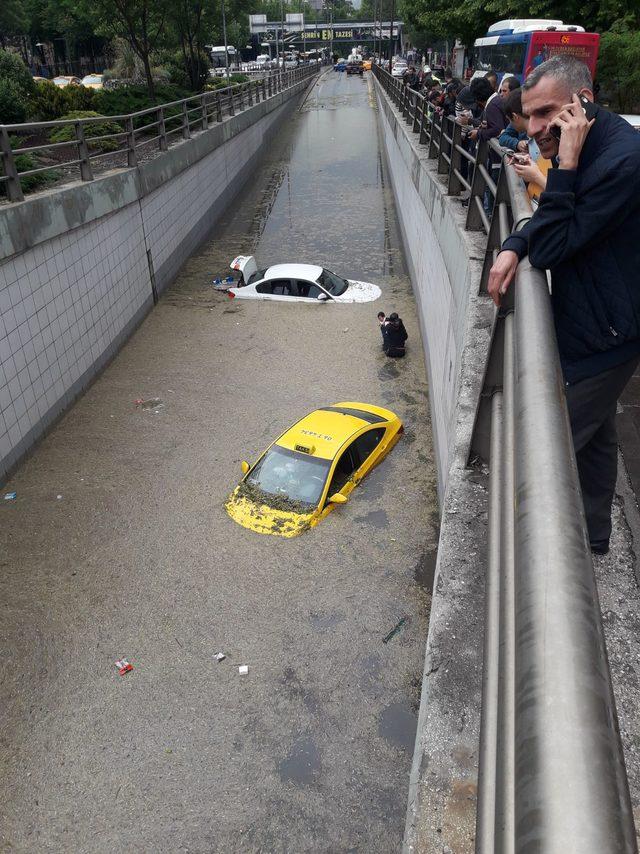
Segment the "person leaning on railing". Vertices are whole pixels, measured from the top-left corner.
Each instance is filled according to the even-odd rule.
[[[640,137],[625,120],[594,105],[595,118],[588,120],[579,95],[593,102],[592,83],[588,67],[573,57],[557,55],[538,66],[522,86],[522,111],[528,118],[528,132],[535,138],[542,156],[554,160],[558,167],[548,171],[546,189],[533,216],[523,228],[506,239],[489,275],[489,292],[497,305],[513,280],[520,260],[528,254],[532,266],[551,270],[554,321],[591,548],[596,553],[605,554],[609,548],[612,503],[617,472],[617,442],[615,421],[617,400],[640,361]]]

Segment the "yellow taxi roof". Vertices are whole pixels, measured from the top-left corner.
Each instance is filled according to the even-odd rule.
[[[295,424],[278,439],[275,444],[290,450],[298,450],[323,459],[333,459],[347,440],[368,424],[372,425],[391,421],[397,418],[391,411],[368,404],[353,402],[341,402],[312,412]]]

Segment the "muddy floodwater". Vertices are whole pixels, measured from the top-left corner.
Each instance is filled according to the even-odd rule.
[[[391,852],[401,845],[426,635],[438,524],[425,369],[415,308],[378,138],[377,117],[368,73],[363,79],[328,72],[285,121],[261,166],[125,348],[6,485],[18,499],[0,503],[2,604],[0,836],[4,850],[27,852]],[[258,535],[232,522],[223,504],[241,477],[240,461],[253,460],[285,427],[317,407],[351,399],[390,407],[405,421],[405,436],[381,465],[319,526],[292,540]],[[383,291],[379,301],[361,305],[301,304],[232,300],[210,287],[236,254],[256,254],[259,266],[284,261],[322,264],[342,276],[377,283]],[[399,311],[409,332],[407,359],[394,361],[383,356],[377,311]],[[113,663],[125,656],[134,670],[121,677]]]

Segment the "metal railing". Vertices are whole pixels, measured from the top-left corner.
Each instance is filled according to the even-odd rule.
[[[126,167],[136,167],[140,149],[154,144],[160,152],[167,150],[171,142],[177,139],[187,139],[217,123],[298,84],[318,72],[320,66],[315,64],[282,72],[274,71],[257,80],[208,91],[184,99],[154,106],[131,114],[8,125],[0,125],[0,155],[4,174],[0,174],[0,187],[4,184],[9,201],[18,202],[24,199],[20,178],[48,172],[53,168],[78,167],[82,181],[93,181],[93,164],[104,158],[112,158],[120,153],[126,156]],[[70,156],[59,162],[23,169],[19,169],[18,155],[33,155],[53,150],[71,151]],[[71,128],[74,136],[67,141],[51,142],[38,141],[12,148],[10,135],[23,137],[27,134],[50,138],[51,133],[61,128]],[[120,130],[92,136],[89,129],[106,123],[120,125]],[[111,150],[101,151],[94,149],[102,141],[109,141]]]
[[[485,594],[485,635],[476,840],[477,854],[535,851],[544,854],[587,854],[637,851],[635,830],[590,550],[559,361],[546,274],[523,260],[496,320],[471,453],[490,462],[488,559]],[[480,291],[485,290],[488,272],[503,240],[532,217],[532,207],[523,182],[502,162],[503,153],[496,141],[480,144],[475,158],[462,144],[460,127],[453,118],[442,120],[421,94],[412,92],[380,68],[374,68],[375,76],[433,158],[450,194],[469,191],[466,228],[484,229],[488,236]],[[489,160],[497,161],[499,176],[495,181]]]

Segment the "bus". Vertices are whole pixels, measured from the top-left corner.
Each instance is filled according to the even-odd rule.
[[[226,71],[225,54],[225,49],[224,45],[220,46],[205,45],[205,49],[209,52],[212,68],[211,72],[212,76],[224,76]],[[228,66],[230,71],[237,70],[239,66],[239,54],[233,46],[229,45],[227,47]]]
[[[510,74],[523,82],[533,69],[552,56],[561,53],[573,55],[585,63],[594,79],[599,46],[599,34],[585,32],[583,27],[565,24],[558,20],[530,19],[506,19],[490,26],[486,35],[474,41],[473,58],[474,76],[483,75],[490,70],[497,71],[499,78]]]

